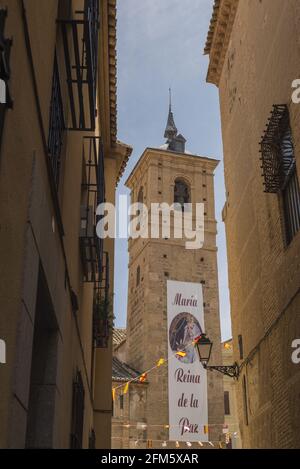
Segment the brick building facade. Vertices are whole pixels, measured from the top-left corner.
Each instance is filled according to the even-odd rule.
[[[300,5],[298,0],[216,0],[205,51],[209,55],[208,82],[216,85],[219,89],[223,137],[226,190],[227,199],[223,214],[226,226],[229,269],[229,280],[235,359],[243,366],[237,387],[239,419],[244,448],[299,448],[300,444],[300,367],[291,362],[292,341],[300,336],[300,198],[299,194],[300,154],[299,128],[300,122],[300,107],[292,102],[292,82],[299,77],[300,47],[299,35],[300,25]]]

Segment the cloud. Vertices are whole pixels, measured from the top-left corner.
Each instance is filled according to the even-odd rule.
[[[123,41],[118,44],[119,50],[119,59],[122,65],[125,61],[129,70],[137,64],[146,68],[160,65],[165,73],[181,73],[181,69],[176,65],[184,55],[186,64],[195,70],[199,65],[212,10],[212,0],[119,0],[118,7],[118,14],[120,19],[118,26]],[[195,60],[198,54],[199,59]]]

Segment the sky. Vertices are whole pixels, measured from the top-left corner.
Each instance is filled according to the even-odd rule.
[[[118,100],[118,139],[133,146],[133,152],[117,191],[117,195],[130,193],[123,184],[146,147],[158,147],[166,142],[163,137],[168,115],[169,87],[172,87],[172,100],[174,117],[177,128],[187,139],[187,149],[196,154],[215,158],[221,161],[216,171],[215,182],[216,215],[218,223],[218,258],[220,309],[222,340],[231,338],[230,308],[228,287],[225,230],[221,215],[225,200],[222,146],[218,92],[216,86],[206,83],[208,59],[203,52],[212,12],[213,0],[118,0],[117,6]],[[127,310],[128,257],[127,240],[116,239],[114,302],[116,321],[116,327],[125,327]]]

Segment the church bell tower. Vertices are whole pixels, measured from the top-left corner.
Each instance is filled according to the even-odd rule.
[[[129,272],[127,326],[127,362],[136,369],[143,371],[153,368],[158,358],[166,358],[168,353],[167,296],[167,280],[198,283],[202,285],[204,315],[206,332],[214,344],[211,360],[211,364],[221,364],[221,350],[217,268],[216,225],[214,201],[214,172],[219,162],[214,159],[189,153],[186,149],[186,140],[178,131],[175,124],[170,98],[168,118],[164,136],[167,142],[159,148],[146,148],[125,184],[131,191],[131,203],[142,202],[148,207],[153,203],[204,203],[204,244],[201,249],[187,250],[184,240],[172,237],[155,239],[148,238],[129,239]],[[168,372],[167,365],[158,368],[148,375],[149,386],[147,392],[147,438],[154,448],[161,448],[162,442],[168,440]],[[224,404],[222,375],[215,373],[208,373],[207,379],[208,395],[208,411],[209,437],[211,441],[218,441],[220,436],[224,419]]]

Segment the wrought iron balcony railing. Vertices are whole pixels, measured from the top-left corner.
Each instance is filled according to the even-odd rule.
[[[297,172],[292,131],[290,120],[289,110],[287,105],[274,105],[268,124],[261,142],[261,158],[265,189],[265,192],[270,193],[281,194],[286,235],[286,243],[289,244],[300,229],[300,190]]]
[[[111,301],[109,295],[109,254],[105,251],[101,279],[95,284],[94,291],[93,314],[93,335],[96,348],[107,348],[109,336],[113,325],[112,308]]]
[[[289,113],[287,105],[274,105],[272,112],[260,144],[261,148],[261,158],[265,189],[265,192],[270,193],[278,193],[283,187],[291,169],[294,163],[294,151],[290,125]]]
[[[49,129],[48,144],[48,153],[51,163],[54,180],[58,188],[59,180],[61,161],[61,153],[63,142],[63,137],[65,126],[63,106],[60,83],[60,80],[56,55],[55,54],[52,84],[52,91],[50,107]]]
[[[96,231],[96,227],[98,220],[96,214],[97,206],[104,201],[105,195],[104,166],[104,159],[102,143],[100,137],[85,137],[83,140],[83,174],[82,193],[81,216],[80,239],[80,246],[84,277],[86,282],[97,282],[101,279],[103,256],[103,240],[98,238]]]
[[[95,131],[96,105],[97,72],[98,52],[99,24],[99,0],[82,0],[82,10],[75,12],[74,17],[66,19],[59,19],[58,21],[61,26],[64,51],[69,100],[70,104],[71,122],[69,126],[69,130],[87,131]]]

